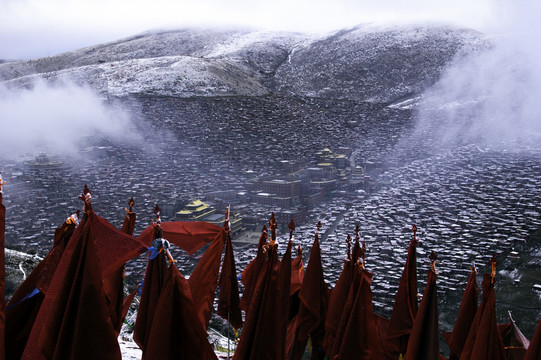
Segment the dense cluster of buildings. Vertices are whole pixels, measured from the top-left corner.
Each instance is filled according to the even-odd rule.
[[[535,149],[524,152],[504,152],[472,146],[430,156],[410,148],[403,151],[395,145],[411,125],[411,113],[381,105],[322,99],[244,98],[211,99],[148,98],[126,99],[124,106],[129,107],[145,140],[120,145],[109,139],[100,139],[86,156],[73,158],[50,155],[48,162],[63,166],[32,166],[37,160],[29,158],[27,163],[3,160],[0,164],[3,178],[9,182],[4,188],[4,203],[7,207],[6,240],[7,247],[44,255],[52,244],[54,230],[74,211],[83,206],[78,197],[86,183],[91,188],[95,212],[120,228],[128,201],[133,196],[137,215],[135,235],[151,223],[155,203],[162,207],[162,221],[182,220],[224,223],[226,206],[230,206],[235,235],[246,230],[256,231],[252,243],[236,243],[237,269],[242,270],[254,256],[258,233],[274,211],[280,227],[280,251],[284,251],[288,232],[287,225],[292,218],[297,225],[293,241],[302,245],[307,262],[318,220],[323,224],[320,234],[326,280],[331,288],[335,284],[345,257],[347,235],[355,236],[354,228],[359,223],[361,239],[367,242],[367,268],[374,272],[373,288],[375,310],[384,313],[389,311],[405,258],[413,223],[418,225],[421,244],[418,250],[420,293],[424,282],[428,261],[424,258],[433,250],[438,253],[439,291],[449,299],[442,316],[452,318],[472,261],[482,267],[493,253],[501,256],[502,281],[509,281],[510,287],[541,314],[540,296],[534,290],[535,281],[519,270],[541,261],[533,250],[525,260],[520,249],[530,234],[541,225],[541,159]],[[128,278],[133,284],[141,280],[147,260],[140,257],[128,267]],[[179,249],[174,255],[183,273],[189,274],[200,252],[192,259]],[[513,298],[513,309],[520,314],[525,303]],[[530,330],[526,324],[520,328],[528,335]]]

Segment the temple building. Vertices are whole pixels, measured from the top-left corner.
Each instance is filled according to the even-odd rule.
[[[225,223],[225,213],[220,213],[216,211],[216,209],[209,204],[198,199],[196,199],[184,206],[182,210],[176,212],[176,221],[202,221],[212,223],[221,226]],[[231,214],[230,219],[232,233],[234,234],[244,230],[241,217],[237,214]]]
[[[34,170],[46,170],[59,169],[64,166],[63,162],[59,160],[54,160],[50,158],[47,154],[41,153],[32,160],[24,161],[24,165],[29,169]]]

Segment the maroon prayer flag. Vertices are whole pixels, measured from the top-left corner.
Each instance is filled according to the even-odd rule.
[[[318,357],[323,358],[324,352],[322,348],[325,325],[325,321],[329,296],[329,289],[324,279],[318,235],[316,234],[307,268],[299,295],[300,303],[299,312],[297,318],[297,333],[295,346],[300,346],[303,350],[309,336],[312,340],[312,355],[319,354]]]
[[[160,359],[210,360],[217,359],[214,351],[208,340],[206,331],[197,316],[196,309],[190,290],[188,282],[182,275],[175,265],[171,264],[167,271],[167,276],[156,307],[146,349],[143,355],[143,359],[155,360]]]
[[[136,212],[135,214],[132,210],[134,203],[134,201],[132,197],[129,202],[129,209],[124,209],[128,212],[127,213],[124,219],[121,231],[127,234],[132,235],[134,230],[136,218]]]
[[[390,320],[386,338],[387,342],[386,347],[387,355],[391,358],[398,358],[400,354],[405,354],[409,337],[418,308],[417,299],[416,249],[417,243],[415,236],[411,241],[408,248],[408,255],[399,286]]]
[[[65,222],[63,225],[56,229],[52,248],[47,255],[34,269],[17,289],[10,300],[6,314],[6,359],[20,359],[40,308],[46,293],[69,240],[74,232],[76,225],[72,223]]]
[[[330,357],[334,359],[340,359],[379,360],[383,359],[383,353],[378,334],[376,322],[372,307],[372,294],[370,286],[371,284],[372,274],[364,269],[357,266],[353,269],[354,272],[351,286],[339,323]]]
[[[502,337],[503,342],[505,349],[507,360],[523,360],[530,343],[520,330],[513,319],[510,312],[508,312],[510,322],[503,324],[498,324],[498,328]]]
[[[265,256],[265,261],[260,272],[250,306],[246,316],[244,327],[236,350],[233,359],[285,359],[285,347],[287,327],[287,316],[291,270],[291,248],[290,244],[280,264],[278,261],[277,244],[271,242],[266,247],[266,251],[261,254]]]
[[[468,279],[461,303],[458,316],[449,340],[450,355],[448,359],[452,360],[459,359],[467,337],[477,311],[478,305],[479,292],[476,279],[476,274],[475,270],[472,270]]]
[[[198,317],[204,329],[207,329],[209,323],[218,282],[219,273],[221,258],[225,243],[226,232],[222,229],[211,243],[197,264],[189,278],[188,281],[195,304]]]
[[[304,279],[304,266],[302,256],[302,250],[299,246],[296,258],[292,260],[291,273],[291,280],[290,295],[292,295],[298,291],[299,292]]]
[[[102,262],[99,257],[96,238],[100,222],[95,219],[96,215],[89,209],[70,240],[66,248],[55,272],[38,314],[23,355],[23,359],[114,359],[121,359],[121,355],[115,332],[110,319],[110,312],[103,287]]]
[[[150,333],[157,304],[166,278],[167,268],[166,256],[163,249],[153,259],[149,259],[146,270],[141,295],[140,302],[134,327],[133,339],[141,349],[145,353],[149,335]]]
[[[267,230],[265,226],[264,226],[261,233],[258,244],[258,248],[256,256],[247,266],[242,273],[241,281],[244,285],[244,290],[243,295],[240,302],[240,306],[243,311],[248,312],[254,291],[255,291],[256,286],[260,272],[265,262],[266,257],[263,251],[263,246],[265,245],[267,238]]]
[[[427,360],[434,360],[440,358],[439,341],[438,310],[438,305],[436,279],[437,275],[432,267],[428,273],[427,284],[425,288],[421,302],[416,316],[414,322],[407,346],[406,359]]]
[[[175,222],[161,222],[161,228],[163,232],[162,237],[167,239],[171,243],[176,245],[188,252],[189,255],[193,255],[195,252],[206,244],[212,241],[222,229],[220,226],[206,222],[173,221]],[[154,238],[154,231],[155,225],[150,225],[142,231],[138,238],[145,244],[150,245]]]
[[[125,316],[124,309],[124,276],[125,266],[121,266],[120,268],[104,279],[104,288],[109,301],[109,304],[111,308],[111,319],[115,330],[119,333],[121,329],[123,320]],[[132,236],[136,218],[136,213],[131,211],[134,203],[133,198],[129,201],[129,209],[124,219],[121,231],[122,232]]]
[[[350,260],[344,260],[343,270],[329,298],[329,304],[325,321],[325,336],[323,345],[327,355],[331,353],[336,335],[344,308],[346,302],[352,285],[353,275],[353,270],[354,268]]]
[[[463,360],[478,360],[482,359],[501,360],[506,360],[503,340],[497,326],[494,285],[492,282],[493,278],[490,274],[485,274],[483,280],[483,298],[480,306],[477,312],[469,332],[460,359]]]
[[[219,282],[220,291],[217,308],[217,315],[218,315],[227,320],[228,319],[232,326],[236,329],[240,329],[243,325],[241,310],[239,306],[240,302],[237,277],[236,272],[236,268],[231,238],[228,234],[226,238],[227,243],[221,272]]]
[[[537,326],[534,334],[531,340],[527,351],[525,355],[524,360],[537,360],[541,359],[541,321],[540,319]]]

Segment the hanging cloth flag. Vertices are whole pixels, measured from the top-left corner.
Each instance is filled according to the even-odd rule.
[[[108,277],[104,279],[104,287],[111,309],[111,319],[115,330],[119,333],[121,329],[124,317],[125,317],[124,310],[124,278],[125,266],[122,266]],[[136,214],[133,210],[134,201],[132,197],[129,201],[129,205],[127,209],[125,209],[127,213],[124,219],[121,231],[122,232],[132,236],[135,224]]]
[[[523,360],[537,360],[541,359],[541,321],[540,319],[537,326],[533,336],[531,340],[527,351],[525,355]]]
[[[71,215],[64,224],[56,229],[52,248],[47,255],[34,269],[17,289],[9,302],[6,317],[6,359],[20,359],[22,355],[31,331],[43,300],[68,242],[75,230],[79,211]]]
[[[226,242],[224,258],[222,268],[219,279],[219,286],[220,290],[217,308],[217,315],[229,321],[235,329],[240,329],[243,325],[241,310],[239,305],[240,303],[235,261],[229,227],[227,225],[226,232]]]
[[[503,324],[498,324],[498,328],[502,337],[505,349],[507,360],[522,360],[525,355],[530,343],[520,330],[513,319],[509,310],[508,315],[510,322]]]
[[[162,236],[170,242],[188,252],[189,255],[193,255],[196,251],[213,240],[223,227],[206,222],[173,221],[175,222],[160,222],[161,227],[163,234]],[[150,245],[154,239],[153,234],[154,230],[154,226],[150,225],[142,231],[138,238],[145,244]]]
[[[491,274],[484,274],[482,287],[483,291],[482,302],[477,312],[467,337],[460,359],[463,360],[476,360],[481,359],[502,360],[506,359],[504,346],[502,337],[498,329],[496,317],[496,307],[494,286],[496,259],[493,256],[489,263],[492,268]]]
[[[243,330],[236,350],[233,359],[285,359],[285,351],[288,305],[291,276],[291,242],[289,242],[288,247],[280,263],[278,262],[277,245],[273,231],[271,241],[263,246],[262,254],[266,257],[258,278],[249,309],[247,313]],[[271,229],[275,225],[271,220]]]
[[[300,245],[298,245],[296,258],[292,260],[291,275],[290,293],[288,317],[288,321],[291,323],[298,313],[300,304],[299,294],[304,278],[304,266],[302,256],[302,249]],[[288,324],[288,329],[290,326]]]
[[[292,266],[290,296],[300,291],[302,284],[304,280],[304,276],[305,274],[303,261],[302,256],[302,249],[299,244],[297,250],[297,254],[296,258],[292,260]]]
[[[479,294],[476,277],[477,272],[474,264],[473,264],[462,299],[457,319],[452,332],[449,336],[448,342],[450,350],[449,360],[457,360],[459,359],[467,337],[477,311]]]
[[[248,311],[260,272],[265,262],[266,255],[264,253],[263,249],[266,243],[267,239],[267,229],[264,225],[259,239],[258,246],[256,257],[250,262],[242,273],[241,280],[244,285],[244,290],[243,295],[241,299],[240,304],[241,309],[246,312]]]
[[[372,274],[366,270],[360,264],[355,266],[352,283],[340,320],[333,345],[333,349],[330,353],[333,359],[383,360],[383,353],[378,334],[376,320],[372,307],[372,299],[371,284]]]
[[[330,292],[324,279],[318,235],[321,225],[319,222],[307,268],[299,295],[300,302],[299,313],[297,317],[297,322],[296,339],[292,352],[297,355],[297,359],[301,358],[309,336],[312,341],[312,353],[320,354],[315,358],[324,358],[324,352],[322,347],[324,332],[324,328],[328,302]],[[295,347],[300,348],[295,351]]]
[[[213,306],[218,279],[219,274],[221,257],[225,243],[226,232],[222,229],[216,236],[207,249],[195,267],[188,280],[192,296],[196,305],[197,314],[204,329],[207,329]]]
[[[333,346],[334,341],[341,317],[344,310],[344,306],[347,300],[350,289],[352,285],[353,273],[354,267],[352,263],[350,250],[351,238],[349,234],[346,240],[348,249],[346,258],[344,261],[343,269],[329,298],[329,303],[327,311],[327,315],[325,321],[325,334],[323,344],[326,354],[330,356]]]
[[[296,258],[292,260],[290,293],[290,296],[292,296],[299,291],[303,282],[304,276],[304,267],[302,255],[302,249],[300,245],[298,245]],[[293,238],[293,233],[295,229],[295,225],[292,219],[288,226],[290,230],[290,242]]]
[[[128,207],[129,208],[125,208],[126,213],[121,230],[122,232],[127,234],[132,235],[134,230],[136,218],[136,214],[137,213],[133,212],[133,207],[135,203],[133,197],[129,200]]]
[[[134,328],[133,339],[145,354],[147,344],[152,325],[157,304],[165,281],[167,270],[167,259],[166,252],[168,245],[165,239],[157,237],[153,242],[153,246],[149,250],[149,258],[145,273],[141,296]],[[160,231],[152,231],[157,236],[161,236]],[[159,225],[154,226],[159,227]]]
[[[352,285],[353,273],[354,268],[349,259],[345,259],[344,262],[343,269],[339,278],[334,288],[331,293],[329,300],[329,304],[325,321],[325,334],[323,344],[326,354],[330,356],[342,314]]]
[[[84,217],[70,240],[58,265],[35,322],[22,358],[30,360],[47,359],[122,359],[116,333],[111,323],[110,312],[103,286],[102,262],[99,257],[97,246],[97,226],[99,222],[88,203]]]
[[[409,337],[418,308],[417,299],[417,294],[416,251],[417,245],[416,232],[417,228],[414,224],[413,229],[413,238],[410,243],[408,249],[408,254],[395,300],[386,335],[386,346],[387,356],[394,359],[398,359],[400,355],[404,356],[406,350]]]
[[[439,337],[440,338],[438,322],[438,310],[437,287],[436,283],[437,273],[435,266],[436,260],[436,256],[433,251],[430,256],[431,264],[428,274],[427,282],[419,308],[416,316],[414,322],[407,346],[406,359],[427,360],[440,359]]]
[[[188,282],[172,262],[167,270],[166,278],[153,316],[153,322],[143,356],[144,360],[166,359],[209,360],[217,359],[213,349],[207,338],[207,333],[197,316],[197,312]]]

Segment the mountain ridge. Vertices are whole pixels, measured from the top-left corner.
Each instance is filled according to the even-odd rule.
[[[474,30],[444,25],[376,26],[364,24],[326,34],[220,29],[185,29],[150,32],[45,58],[5,63],[0,64],[0,82],[7,86],[28,87],[40,77],[52,83],[67,78],[90,87],[102,95],[123,96],[133,94],[186,97],[241,96],[259,96],[273,94],[297,96],[341,98],[362,101],[390,103],[421,92],[436,82],[448,64],[456,58],[489,47],[491,41],[484,35]]]

